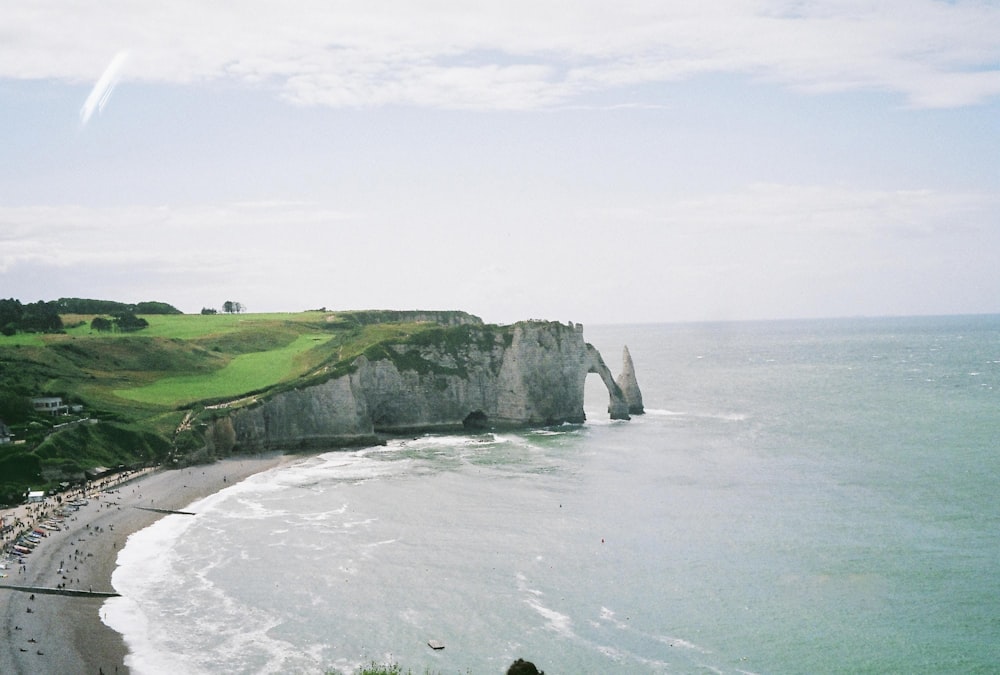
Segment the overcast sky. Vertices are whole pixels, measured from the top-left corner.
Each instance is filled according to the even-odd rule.
[[[383,308],[463,309],[497,322],[539,318],[597,323],[1000,312],[1000,3],[993,1],[868,0],[560,1],[553,0],[308,2],[50,2],[3,2],[0,28],[0,295],[29,302],[67,297],[165,301],[191,313],[234,299],[251,311]]]

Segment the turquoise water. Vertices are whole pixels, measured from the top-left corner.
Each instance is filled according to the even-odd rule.
[[[613,371],[623,343],[632,353],[648,413],[629,422],[608,422],[599,381],[588,381],[587,424],[527,433],[400,439],[378,448],[323,454],[237,485],[198,504],[198,518],[168,517],[132,538],[123,552],[113,585],[126,597],[108,602],[106,620],[126,634],[136,672],[350,672],[369,661],[396,661],[417,673],[502,673],[515,657],[528,658],[550,673],[630,673],[997,672],[1000,668],[1000,457],[1000,316],[978,317],[587,327],[584,336],[601,350]],[[442,652],[427,648],[429,638],[446,643]]]

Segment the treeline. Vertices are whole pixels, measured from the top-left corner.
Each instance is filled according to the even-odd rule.
[[[112,301],[74,298],[64,298],[54,301],[41,301],[25,304],[14,298],[0,299],[0,333],[9,336],[19,333],[58,332],[64,328],[60,314],[77,314],[110,315],[116,319],[115,328],[122,330],[136,330],[142,327],[143,320],[134,318],[138,314],[181,314],[181,311],[166,303],[153,301],[130,304]]]
[[[19,300],[12,299],[0,299],[0,331],[3,335],[10,336],[20,332],[56,332],[62,330],[63,325],[57,303],[40,301],[23,305]]]
[[[153,301],[139,302],[133,304],[104,300],[73,298],[61,298],[55,302],[61,314],[107,314],[111,315],[122,313],[154,315],[173,314],[183,314],[180,310],[166,303]]]

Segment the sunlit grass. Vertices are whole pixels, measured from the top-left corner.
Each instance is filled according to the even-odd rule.
[[[259,390],[302,374],[303,364],[299,357],[308,351],[330,340],[330,335],[312,334],[303,334],[284,348],[261,352],[255,352],[234,357],[224,368],[207,374],[167,377],[145,386],[129,389],[121,389],[114,392],[119,397],[138,402],[164,406],[175,406],[198,401],[238,396],[245,393]]]
[[[251,330],[262,327],[272,327],[284,322],[298,324],[323,323],[327,315],[319,312],[299,312],[295,313],[238,314],[201,315],[197,314],[169,315],[141,315],[150,325],[132,335],[189,340]],[[113,332],[98,333],[91,330],[90,323],[93,317],[86,315],[65,315],[64,320],[67,325],[81,323],[66,330],[67,334],[75,336],[115,337],[123,334]]]
[[[0,335],[0,346],[45,346],[44,334],[38,333],[18,333],[11,336]]]

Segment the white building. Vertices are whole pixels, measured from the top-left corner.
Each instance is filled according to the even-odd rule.
[[[69,406],[63,402],[62,397],[36,397],[31,399],[31,404],[36,412],[48,413],[54,416],[61,414],[69,413]]]

